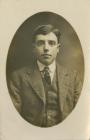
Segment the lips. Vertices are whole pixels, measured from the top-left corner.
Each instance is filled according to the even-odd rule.
[[[46,57],[50,57],[52,55],[48,54],[43,54],[40,56]]]

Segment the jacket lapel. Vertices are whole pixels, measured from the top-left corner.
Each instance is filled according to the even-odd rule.
[[[67,81],[67,75],[68,75],[65,69],[58,64],[57,65],[57,71],[58,83],[59,97],[60,104],[61,112],[63,112],[65,103],[66,102],[65,99],[66,101],[67,89],[66,85]]]
[[[44,104],[46,103],[45,92],[42,79],[41,74],[37,65],[37,63],[33,68],[28,70],[27,73],[28,75],[29,73],[28,79],[29,77],[29,82],[33,89],[41,100],[45,103]],[[65,102],[67,93],[67,88],[66,84],[68,81],[67,82],[68,78],[67,78],[68,76],[67,71],[57,63],[57,73],[58,83],[59,97],[61,111],[63,112]]]
[[[37,65],[37,64],[32,68],[33,69],[28,71],[29,76],[29,80],[30,84],[31,85],[33,89],[41,100],[45,103],[46,101],[44,88],[42,79],[41,74]]]

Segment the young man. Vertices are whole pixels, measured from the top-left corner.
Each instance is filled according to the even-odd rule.
[[[77,77],[77,73],[63,68],[57,63],[56,58],[59,51],[60,45],[60,31],[51,25],[42,25],[35,29],[32,40],[33,49],[32,52],[36,59],[35,58],[35,63],[31,66],[25,67],[12,73],[12,74],[9,86],[10,92],[11,97],[16,108],[24,119],[33,124],[37,126],[44,127],[48,127],[53,126],[59,123],[67,117],[76,105],[81,89],[81,83],[79,79],[79,77]]]

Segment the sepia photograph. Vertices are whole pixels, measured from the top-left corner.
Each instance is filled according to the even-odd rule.
[[[40,127],[52,127],[59,124],[65,120],[71,114],[78,102],[81,94],[83,84],[84,76],[84,58],[81,44],[79,38],[76,33],[74,29],[70,23],[61,16],[55,13],[47,11],[49,12],[39,12],[33,15],[23,22],[16,32],[11,42],[8,53],[7,57],[6,70],[7,83],[9,94],[13,103],[13,104],[17,111],[22,117],[26,121],[33,125]]]
[[[0,140],[90,140],[90,75],[90,27],[90,0],[67,0],[44,0],[46,1],[38,0],[39,1],[31,0],[0,0],[0,33],[1,37],[0,42]]]

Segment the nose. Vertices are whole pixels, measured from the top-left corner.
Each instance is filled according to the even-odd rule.
[[[49,45],[47,41],[46,41],[44,45],[44,51],[49,51]]]

